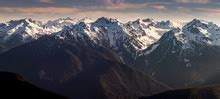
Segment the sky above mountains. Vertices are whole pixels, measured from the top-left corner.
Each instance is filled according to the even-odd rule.
[[[123,21],[130,20],[134,20],[138,18],[153,18],[159,20],[169,19],[173,20],[182,21],[188,21],[194,19],[194,18],[207,20],[212,21],[215,23],[220,24],[220,0],[0,0],[0,22],[4,22],[12,19],[27,18],[32,18],[36,19],[41,20],[55,19],[61,17],[81,18],[88,17],[95,19],[102,16],[108,17],[117,18]]]

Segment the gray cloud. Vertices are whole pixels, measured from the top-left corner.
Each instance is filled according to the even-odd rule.
[[[220,3],[220,0],[0,0],[1,3],[0,4],[1,7],[30,7],[32,6],[37,7],[35,6],[42,7],[52,7],[50,6],[57,7],[63,7],[78,6],[82,6],[80,7],[87,6],[102,6],[119,4],[124,3],[137,4],[146,3],[159,2],[164,3],[162,2],[169,3],[203,3]]]
[[[195,17],[204,17],[209,14],[210,16],[210,13],[215,13],[215,15],[220,16],[220,0],[0,0],[0,15],[5,16],[11,15],[11,16],[15,15],[19,15],[16,13],[22,13],[23,17],[26,14],[32,14],[30,15],[37,14],[35,15],[42,14],[56,14],[56,15],[60,14],[71,15],[86,16],[90,16],[94,15],[90,13],[94,13],[98,16],[99,15],[107,15],[109,16],[114,15],[118,15],[118,17],[122,17],[122,15],[132,15],[130,14],[145,16],[161,17],[160,16],[166,17],[173,18],[173,16],[177,17],[190,16],[190,18]],[[180,12],[182,16],[177,16],[179,15]]]

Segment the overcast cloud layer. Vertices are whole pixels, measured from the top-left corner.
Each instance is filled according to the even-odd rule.
[[[168,19],[188,21],[194,18],[203,19],[216,22],[214,23],[220,23],[220,0],[0,0],[0,23],[8,20],[29,17],[36,19],[45,20],[61,17],[66,17],[79,18],[88,17],[95,18],[103,16],[108,17],[118,18],[122,20],[128,20],[140,18],[154,18],[160,20]]]

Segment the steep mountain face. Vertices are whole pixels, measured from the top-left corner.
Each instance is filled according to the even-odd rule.
[[[67,29],[61,30],[66,27],[70,27],[71,32],[78,36],[77,38],[82,40],[89,39],[89,41],[85,41],[82,43],[91,43],[94,45],[102,46],[106,43],[118,52],[122,54],[121,56],[129,56],[132,58],[136,58],[135,53],[141,51],[145,49],[155,42],[166,32],[180,25],[180,23],[174,23],[169,21],[163,22],[165,21],[159,22],[155,21],[152,19],[142,19],[144,20],[139,19],[135,21],[126,23],[122,23],[115,19],[111,19],[103,17],[93,21],[87,18],[81,20],[66,18],[61,18],[53,21],[49,21],[45,24],[39,21],[35,21],[31,19],[23,19],[19,20],[11,21],[5,24],[0,24],[0,33],[1,49],[7,50],[13,48],[17,46],[37,39],[43,35],[50,35],[60,31],[63,32]],[[124,61],[131,59],[124,57]]]
[[[4,52],[10,49],[23,44],[26,43],[33,41],[44,35],[49,35],[55,32],[61,31],[65,26],[73,25],[75,22],[75,20],[68,18],[64,19],[60,19],[52,21],[49,21],[45,24],[44,24],[40,21],[36,21],[31,19],[25,18],[26,19],[14,20],[10,21],[4,24],[0,24],[0,53]]]
[[[144,98],[145,97],[139,98],[142,99],[219,99],[220,97],[220,86],[218,85],[214,86],[206,87],[201,87],[193,88],[185,89],[177,90],[169,91],[159,94]]]
[[[177,28],[164,34],[159,41],[149,47],[141,57],[139,57],[137,65],[139,65],[142,70],[144,69],[157,79],[175,87],[182,87],[183,85],[187,86],[190,85],[219,83],[219,80],[216,78],[219,73],[219,63],[218,59],[220,58],[219,44],[218,46],[220,30],[218,26],[214,25],[214,24],[199,20],[194,20],[187,24],[182,28]]]
[[[22,44],[26,42],[29,42],[37,38],[43,31],[43,29],[41,27],[41,22],[30,20],[32,19],[20,19],[22,20],[11,21],[3,25],[1,25],[0,30],[0,45],[2,46],[1,49],[3,49],[2,51],[9,49]]]
[[[2,45],[6,45],[8,46],[9,44],[5,44],[5,42],[13,42],[13,41],[18,39],[18,41],[22,43],[25,42],[29,42],[47,34],[49,35],[60,31],[66,26],[71,27],[75,25],[73,29],[75,31],[73,32],[78,32],[83,33],[80,35],[85,35],[91,39],[94,40],[101,42],[98,40],[103,39],[108,40],[111,46],[117,49],[120,44],[116,44],[121,41],[122,41],[125,46],[138,51],[146,48],[151,44],[155,42],[160,38],[163,33],[170,30],[175,27],[176,27],[176,25],[169,21],[163,22],[165,21],[159,22],[157,22],[151,19],[142,19],[144,20],[139,19],[133,22],[123,23],[122,23],[115,19],[111,19],[102,17],[95,21],[95,22],[87,18],[81,20],[66,18],[49,21],[45,24],[39,21],[35,21],[31,19],[23,19],[19,20],[11,21],[5,24],[1,24],[0,27]],[[21,45],[16,43],[17,44],[11,44],[13,46],[8,48],[10,49],[16,46],[17,45]],[[131,44],[127,42],[131,40]],[[103,38],[99,38],[103,36],[105,37]],[[85,38],[80,38],[83,39]]]
[[[65,18],[60,18],[56,20],[51,20],[49,21],[45,24],[43,26],[45,30],[50,32],[53,33],[60,31],[66,26],[70,26],[75,24],[79,21],[77,19]]]
[[[73,41],[69,41],[57,38],[53,36],[47,36],[39,39],[30,43],[25,44],[11,50],[5,53],[0,56],[0,64],[1,70],[10,71],[18,73],[25,77],[35,84],[43,88],[74,98],[101,97],[101,98],[122,97],[129,97],[147,96],[155,94],[169,89],[168,87],[158,82],[147,76],[143,73],[127,65],[123,65],[118,55],[109,49],[101,47],[92,48]]]
[[[183,27],[184,23],[180,22],[172,22],[169,20],[165,21],[157,22],[155,25],[155,27],[159,28],[168,29],[172,29],[176,28]]]
[[[110,48],[118,54],[120,58],[125,64],[134,65],[134,67],[139,69],[150,74],[159,80],[175,87],[190,86],[199,84],[216,83],[219,81],[215,80],[210,82],[210,78],[215,78],[218,74],[218,63],[217,59],[219,58],[219,40],[220,28],[216,25],[210,22],[195,19],[190,22],[185,24],[176,22],[166,21],[157,22],[151,19],[137,20],[132,22],[124,23],[119,22],[118,20],[105,18],[103,17],[94,22],[89,20],[83,21],[71,27],[67,27],[62,31],[56,34],[56,38],[57,37],[64,40],[73,40],[74,42],[78,42],[88,47],[94,48],[99,47]]]
[[[24,78],[17,74],[8,72],[0,72],[0,77],[1,97],[8,98],[40,98],[45,98],[62,99],[66,99],[68,98],[63,96],[47,91],[42,89],[26,81]]]
[[[147,48],[152,44],[158,41],[163,34],[164,33],[172,29],[172,27],[170,28],[164,28],[163,26],[159,27],[158,23],[150,19],[140,20],[140,19],[135,21],[126,23],[122,23],[119,21],[115,19],[110,19],[102,17],[95,21],[95,22],[87,20],[82,21],[75,25],[71,27],[66,27],[64,30],[57,33],[56,34],[57,37],[66,40],[73,40],[76,42],[82,43],[84,45],[91,47],[95,47],[99,46],[104,47],[109,47],[112,49],[120,56],[121,60],[128,64],[133,64],[134,60],[137,56],[137,53]],[[168,24],[163,24],[164,26]],[[168,25],[171,26],[171,24]]]

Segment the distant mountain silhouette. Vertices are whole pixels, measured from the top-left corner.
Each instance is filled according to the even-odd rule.
[[[220,87],[218,84],[217,86],[203,87],[194,88],[184,89],[169,91],[159,94],[155,95],[145,98],[139,98],[142,99],[219,99],[220,97]]]
[[[6,99],[13,98],[30,99],[37,99],[35,98],[42,99],[67,99],[67,97],[62,96],[45,90],[38,87],[26,81],[24,78],[17,74],[8,72],[0,72],[0,93],[1,91],[0,97]]]

